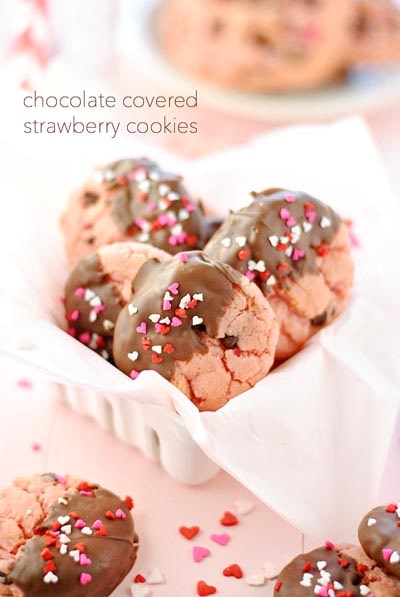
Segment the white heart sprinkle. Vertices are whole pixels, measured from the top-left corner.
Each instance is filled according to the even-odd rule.
[[[275,579],[278,577],[280,570],[274,563],[270,562],[266,562],[265,564],[264,562],[264,571],[266,579],[271,580]]]
[[[67,516],[59,516],[57,519],[58,522],[62,525],[63,525],[67,524],[70,520],[70,516],[66,515]]]
[[[97,184],[101,184],[104,180],[103,172],[99,170],[95,170],[92,175],[92,180]]]
[[[305,587],[311,587],[313,575],[312,574],[304,573],[303,578],[300,582],[299,584]]]
[[[160,345],[156,345],[152,346],[152,351],[153,351],[158,354],[162,354],[162,346]]]
[[[293,246],[290,246],[286,249],[285,254],[286,256],[290,258],[292,256],[293,252]]]
[[[266,270],[265,262],[263,260],[259,260],[256,265],[255,267],[256,271],[263,272],[267,271]]]
[[[115,324],[111,321],[107,319],[103,321],[103,327],[105,330],[106,331],[111,331],[115,326]]]
[[[101,356],[106,360],[108,360],[110,355],[109,356],[108,350],[107,352],[104,348],[101,352]]]
[[[282,236],[281,238],[280,236],[280,240],[279,238],[281,244],[285,244],[284,245],[289,243],[289,238],[286,236]]]
[[[249,260],[247,266],[249,271],[253,271],[256,267],[256,262],[253,260]]]
[[[170,318],[168,317],[169,316],[165,317],[161,320],[160,321],[161,324],[169,325],[171,322]]]
[[[304,232],[309,232],[312,228],[313,227],[311,223],[307,221],[304,221],[302,225]]]
[[[265,283],[269,286],[275,285],[276,283],[276,279],[274,275],[270,275]]]
[[[65,534],[60,534],[58,537],[58,541],[61,543],[68,543],[70,542],[70,538]]]
[[[128,359],[129,359],[133,362],[135,362],[138,358],[139,354],[138,351],[133,351],[127,354]]]
[[[341,591],[344,587],[339,581],[335,581],[333,582],[334,588],[337,591]]]
[[[191,298],[190,294],[185,294],[180,301],[179,306],[181,309],[185,309],[186,308],[188,303],[190,302]]]
[[[92,324],[93,323],[97,320],[97,315],[95,311],[91,311],[89,315],[89,320]]]
[[[331,226],[331,222],[330,219],[325,216],[323,216],[320,221],[320,227],[324,229],[325,228],[327,228]]]
[[[174,297],[172,295],[169,291],[166,291],[164,295],[163,300],[168,301],[173,301]]]
[[[106,181],[112,181],[115,177],[115,173],[113,170],[109,169],[103,173],[103,176]]]
[[[250,586],[261,586],[265,584],[266,579],[264,575],[260,573],[261,574],[255,574],[245,577],[245,582]]]
[[[93,299],[96,296],[94,292],[90,289],[86,289],[85,291],[84,298],[85,301],[89,301]]]
[[[171,233],[174,235],[178,235],[182,233],[183,229],[182,225],[181,224],[177,224],[171,228]]]
[[[319,578],[317,582],[322,585],[325,586],[331,582],[331,574],[328,572],[324,570],[321,570],[320,573],[321,577]]]
[[[254,508],[254,503],[251,502],[246,500],[236,500],[235,504],[237,509],[238,514],[243,515],[247,514],[253,510]]]
[[[142,233],[137,237],[137,241],[139,242],[143,242],[145,243],[149,241],[150,239],[150,235],[147,233]]]
[[[93,307],[102,305],[102,301],[100,297],[98,296],[94,296],[89,302],[90,306],[94,306]]]
[[[137,185],[139,190],[146,193],[149,191],[151,184],[149,180],[146,179],[139,181],[138,185]]]
[[[300,236],[301,232],[300,226],[298,225],[296,225],[291,228],[291,233],[297,236]]]
[[[151,597],[152,593],[150,589],[146,586],[141,584],[135,583],[131,585],[131,596],[134,597]]]
[[[227,236],[221,240],[221,245],[226,248],[224,249],[229,249],[232,243],[231,239]]]
[[[170,192],[172,193],[168,193],[168,199],[171,201],[177,201],[181,198],[180,195],[179,195],[173,191]]]
[[[247,241],[246,237],[242,236],[239,236],[234,239],[239,247],[243,247],[245,246]]]
[[[79,562],[80,558],[80,551],[78,550],[72,550],[69,552],[69,556],[73,558],[75,562]]]
[[[50,572],[47,572],[43,579],[46,584],[54,583],[52,584],[54,584],[58,582],[58,578],[53,572],[49,571]]]
[[[317,566],[320,571],[326,568],[327,564],[327,562],[325,561],[318,561],[317,564]]]
[[[146,578],[146,582],[149,584],[161,584],[165,582],[165,579],[163,575],[160,570],[156,568],[151,571]]]
[[[376,518],[370,517],[367,522],[367,526],[369,527],[374,526],[377,522]]]
[[[30,515],[31,515],[33,511],[31,510],[33,509],[27,509],[25,513],[25,514],[29,516]]]
[[[129,315],[133,315],[137,313],[138,312],[138,308],[132,304],[130,304],[132,303],[128,304],[128,311]]]
[[[66,505],[64,506],[68,505],[68,500],[66,498],[62,497],[59,497],[61,498],[57,498],[59,499],[57,500],[59,504]]]
[[[196,315],[192,317],[192,325],[194,326],[202,324],[204,320],[200,317]]]
[[[368,586],[364,585],[360,585],[359,588],[360,595],[363,597],[366,597],[371,594],[371,591]]]
[[[90,528],[86,526],[81,529],[81,533],[87,535],[92,535],[93,533],[93,532]]]
[[[180,211],[179,209],[178,218],[181,222],[182,221],[188,220],[190,218],[190,214],[186,210],[182,209]]]
[[[59,551],[61,555],[66,555],[68,553],[68,549],[66,544],[61,544]]]
[[[171,191],[170,187],[166,184],[165,183],[161,183],[158,187],[159,192],[161,196],[165,196]]]
[[[201,302],[202,301],[204,300],[203,295],[203,293],[195,293],[197,294],[193,294],[193,299],[194,299]]]
[[[62,531],[68,535],[71,534],[72,530],[72,526],[70,525],[65,525],[61,527],[61,531]]]
[[[153,322],[153,323],[157,323],[160,319],[161,315],[159,314],[154,313],[154,314],[149,315],[149,320]]]
[[[276,248],[279,243],[279,238],[275,235],[273,235],[269,237],[269,241],[272,246]]]
[[[395,551],[394,550],[392,554],[391,554],[389,562],[392,564],[396,564],[400,562],[400,556],[399,552]]]

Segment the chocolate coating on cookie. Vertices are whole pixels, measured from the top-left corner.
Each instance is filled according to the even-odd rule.
[[[400,579],[400,503],[394,503],[387,506],[380,506],[375,508],[368,513],[361,522],[358,530],[359,540],[364,550],[371,559],[375,560],[380,567],[386,572]]]
[[[156,259],[149,260],[140,269],[133,283],[131,302],[121,312],[117,321],[114,338],[113,352],[116,365],[123,371],[133,377],[140,371],[147,369],[154,369],[169,380],[174,372],[175,361],[188,361],[195,352],[206,353],[208,348],[201,342],[201,334],[204,333],[211,337],[216,337],[219,322],[232,297],[241,277],[234,269],[199,251],[178,254],[167,262],[161,263]]]
[[[15,584],[29,597],[107,597],[127,574],[135,562],[138,544],[132,517],[126,504],[113,493],[98,486],[90,486],[85,483],[76,489],[67,491],[64,496],[50,506],[47,517],[38,528],[34,537],[27,541],[22,555],[6,580]]]
[[[258,193],[253,193],[254,201],[248,206],[230,215],[206,245],[205,250],[208,254],[229,264],[255,282],[266,295],[277,282],[284,287],[287,276],[297,281],[304,273],[312,273],[317,270],[316,259],[325,255],[341,223],[339,216],[329,207],[320,201],[304,193],[278,189],[271,189]]]
[[[66,316],[69,328],[69,333],[107,359],[111,358],[112,341],[116,319],[122,307],[121,298],[109,281],[107,275],[102,270],[98,254],[93,254],[81,260],[71,273],[67,282],[65,290],[65,302]]]
[[[106,189],[111,212],[111,216],[124,238],[151,244],[173,254],[183,250],[197,249],[203,247],[203,215],[201,205],[192,199],[183,185],[181,177],[161,170],[156,163],[145,159],[124,159],[110,164],[106,167],[96,172],[96,178]],[[83,202],[87,206],[87,198]]]
[[[297,556],[282,570],[275,584],[274,597],[311,597],[317,595],[321,597],[357,597],[370,594],[367,587],[362,584],[362,575],[357,569],[357,563],[354,559],[342,555],[338,550],[327,547],[320,547],[308,553]]]

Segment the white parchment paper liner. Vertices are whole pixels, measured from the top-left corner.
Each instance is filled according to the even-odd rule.
[[[247,204],[249,191],[271,186],[305,190],[332,205],[343,217],[353,219],[361,247],[354,252],[357,270],[356,283],[349,308],[334,324],[317,334],[304,350],[218,412],[201,414],[179,391],[154,372],[144,372],[134,382],[56,327],[64,319],[59,301],[67,274],[61,249],[57,219],[65,204],[67,193],[81,182],[73,172],[91,168],[96,163],[85,145],[81,152],[66,148],[67,169],[61,155],[47,167],[52,145],[42,144],[39,154],[24,163],[24,176],[17,176],[24,149],[11,147],[4,193],[10,200],[0,225],[2,258],[0,352],[31,365],[58,382],[86,387],[136,400],[156,402],[177,410],[195,440],[206,453],[271,507],[309,535],[343,541],[353,539],[361,516],[380,498],[398,499],[400,495],[400,461],[396,436],[400,389],[400,314],[399,213],[367,129],[359,119],[351,119],[331,125],[288,129],[255,139],[251,144],[189,163],[163,154],[163,163],[184,173],[188,184],[217,214]],[[101,163],[117,156],[143,154],[159,157],[161,151],[120,143],[111,156],[105,152]]]

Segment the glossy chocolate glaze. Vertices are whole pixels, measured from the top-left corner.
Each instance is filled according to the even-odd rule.
[[[240,274],[228,266],[199,251],[178,254],[170,261],[162,263],[155,259],[148,260],[140,269],[133,283],[133,293],[129,304],[120,311],[115,330],[113,351],[116,365],[127,374],[134,370],[154,369],[169,380],[173,375],[175,361],[188,361],[195,352],[206,353],[208,348],[201,341],[203,333],[213,338],[217,336],[220,319],[230,304],[236,287],[240,281]],[[232,337],[221,338],[221,342],[232,343]]]
[[[397,503],[386,506],[379,506],[370,511],[363,519],[360,524],[358,531],[359,540],[364,550],[371,559],[375,560],[380,567],[386,572],[400,580],[400,504]]]
[[[37,530],[37,534],[25,544],[23,553],[8,577],[8,581],[19,587],[27,597],[107,597],[126,575],[134,564],[138,547],[138,539],[135,533],[132,517],[125,503],[112,492],[97,486],[89,486],[83,492],[78,489],[68,490],[62,498],[57,500],[50,506],[47,517]],[[110,513],[115,517],[110,519]]]
[[[110,358],[115,324],[118,315],[123,305],[125,304],[114,285],[110,284],[108,277],[102,270],[99,258],[96,253],[82,259],[70,274],[65,289],[65,307],[68,324],[71,333],[106,358]],[[101,309],[98,313],[95,309]],[[78,319],[75,318],[78,312]]]
[[[254,200],[250,205],[230,214],[205,247],[205,252],[237,269],[255,282],[267,295],[277,282],[284,287],[286,278],[299,279],[303,274],[316,272],[316,260],[318,256],[324,257],[341,223],[339,216],[329,207],[320,201],[304,193],[278,189],[271,189],[258,193],[252,193]]]
[[[343,594],[347,597],[359,597],[364,594],[359,590],[362,585],[362,576],[357,569],[357,562],[351,558],[340,554],[337,550],[321,547],[305,554],[301,554],[295,558],[282,570],[275,584],[274,597],[314,597],[320,593],[315,592],[315,587],[328,587],[334,590],[333,595]]]
[[[124,238],[141,242],[147,242],[172,254],[185,250],[203,248],[206,232],[201,204],[191,198],[183,185],[180,176],[163,171],[154,162],[144,159],[126,159],[115,162],[96,172],[96,176],[106,191],[103,199],[109,204],[111,216]],[[84,199],[84,205],[88,204],[88,198]]]

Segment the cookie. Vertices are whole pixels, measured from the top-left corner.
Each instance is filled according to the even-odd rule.
[[[375,508],[365,515],[359,526],[358,533],[360,543],[367,555],[372,559],[387,573],[400,580],[400,503],[393,503],[386,506],[380,506]]]
[[[164,172],[152,161],[145,159],[125,159],[110,164],[94,173],[93,178],[73,195],[61,220],[61,226],[65,239],[65,246],[68,263],[71,268],[82,258],[92,253],[102,246],[115,242],[132,240],[151,244],[172,254],[185,250],[202,248],[204,232],[203,227],[203,211],[200,203],[191,198],[184,187],[180,176]]]
[[[352,60],[356,63],[361,63],[368,64],[398,62],[400,61],[400,5],[393,0],[355,0],[355,5],[356,11],[353,28],[353,49],[351,54]]]
[[[307,89],[324,85],[340,77],[347,69],[352,40],[351,29],[354,13],[353,1],[346,0],[281,0],[277,2],[244,0],[164,0],[159,21],[159,38],[164,51],[177,66],[190,74],[220,86],[249,91],[268,92]]]
[[[228,216],[224,223],[205,246],[205,252],[237,269],[260,288],[274,310],[280,324],[280,333],[275,358],[280,362],[298,352],[308,339],[338,316],[347,304],[354,274],[347,228],[340,218],[330,207],[305,193],[278,189],[271,189],[258,193],[253,193],[254,200],[251,204]]]
[[[168,253],[144,243],[128,242],[121,242],[105,246],[99,249],[94,253],[80,260],[69,276],[65,289],[65,298],[64,302],[69,333],[74,337],[91,348],[104,358],[110,361],[112,356],[112,343],[116,319],[121,309],[128,301],[131,294],[131,284],[137,272],[145,261],[150,258],[156,258],[163,262],[171,257]]]
[[[127,504],[110,491],[99,486],[71,477],[64,478],[53,474],[46,474],[16,480],[11,487],[0,490],[0,595],[14,597],[107,597],[129,572],[135,562],[139,539],[135,533],[133,520]]]
[[[194,251],[179,254],[164,263],[152,258],[142,266],[133,283],[133,294],[127,306],[122,309],[116,323],[113,348],[114,361],[117,367],[135,379],[142,370],[154,369],[184,392],[200,410],[215,410],[221,407],[233,397],[251,387],[267,374],[273,362],[278,329],[273,311],[257,287],[238,272],[202,252]]]

